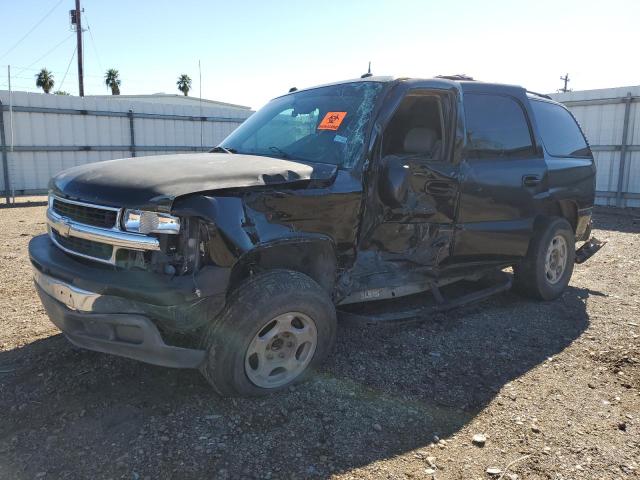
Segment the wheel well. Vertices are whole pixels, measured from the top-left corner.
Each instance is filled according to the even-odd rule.
[[[307,275],[314,280],[330,294],[333,292],[336,276],[336,258],[334,249],[330,241],[311,241],[299,243],[282,243],[264,246],[246,253],[234,266],[231,272],[228,293],[232,292],[245,280],[255,273],[276,269],[284,269],[296,271]]]
[[[576,204],[572,201],[568,200],[562,200],[558,202],[558,207],[560,211],[561,216],[565,218],[569,222],[573,229],[574,233],[576,232],[578,219],[577,208]]]
[[[575,234],[577,228],[578,216],[578,212],[577,205],[572,200],[560,200],[550,205],[550,206],[544,216],[539,216],[536,220],[536,225],[541,221],[545,221],[550,217],[556,216],[564,218],[569,222]]]

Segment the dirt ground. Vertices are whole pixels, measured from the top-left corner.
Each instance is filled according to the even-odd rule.
[[[26,245],[31,237],[45,231],[43,205],[0,209],[0,479],[202,479],[206,478],[465,479],[627,479],[640,477],[640,222],[638,212],[599,209],[596,215],[596,237],[610,242],[598,255],[576,269],[570,287],[561,299],[546,303],[530,301],[510,293],[403,328],[340,329],[336,354],[310,382],[261,400],[218,398],[196,371],[161,368],[103,354],[74,349],[48,320],[33,289]],[[477,433],[487,436],[483,448],[471,442]]]

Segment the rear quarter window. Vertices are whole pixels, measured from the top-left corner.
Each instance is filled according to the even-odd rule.
[[[587,143],[577,123],[571,114],[563,107],[559,105],[547,102],[535,100],[531,100],[531,105],[546,152],[553,156],[564,157],[586,157],[590,156],[590,151]]]
[[[534,150],[528,122],[521,105],[513,98],[503,95],[467,93],[464,97],[467,134],[467,149],[477,156],[501,157],[522,156],[532,155]]]

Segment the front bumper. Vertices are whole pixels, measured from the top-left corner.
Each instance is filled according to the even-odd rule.
[[[125,271],[86,262],[67,255],[56,247],[46,234],[30,240],[29,249],[37,291],[52,322],[62,330],[72,343],[84,348],[127,357],[163,366],[189,368],[196,368],[204,358],[204,351],[171,344],[176,335],[189,340],[186,346],[195,348],[199,333],[209,320],[215,317],[224,305],[229,272],[225,269],[210,266],[204,268],[194,276],[174,277],[143,271]]]
[[[197,368],[204,360],[206,351],[167,345],[163,340],[158,329],[152,321],[144,315],[128,313],[123,314],[113,313],[109,314],[84,312],[71,309],[48,293],[43,286],[47,284],[54,285],[66,296],[71,291],[70,287],[43,275],[36,278],[36,288],[47,314],[51,320],[65,335],[76,346],[95,351],[117,355],[161,366],[180,368]],[[79,303],[90,303],[95,300],[99,301],[101,297],[87,291],[87,298],[75,291],[73,295]]]

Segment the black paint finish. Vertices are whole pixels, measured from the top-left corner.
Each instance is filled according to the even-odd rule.
[[[255,155],[236,155],[220,153],[202,153],[138,157],[114,160],[82,165],[66,170],[53,178],[50,184],[50,190],[62,197],[100,205],[168,211],[176,198],[183,195],[222,189],[298,183],[331,179],[337,169],[334,165],[305,163]]]
[[[376,79],[386,83],[376,101],[363,145],[369,145],[353,168],[346,169],[326,164],[316,164],[250,155],[217,153],[134,158],[78,167],[64,172],[51,181],[52,191],[64,197],[99,204],[166,211],[198,221],[206,227],[206,260],[229,276],[222,290],[230,291],[250,275],[262,269],[289,268],[307,273],[333,294],[336,303],[384,298],[428,289],[430,285],[473,276],[486,269],[512,265],[525,255],[538,220],[548,215],[566,216],[574,227],[578,238],[587,231],[595,189],[595,167],[591,154],[581,158],[551,158],[543,148],[525,90],[519,87],[450,80]],[[479,156],[469,150],[465,116],[465,96],[469,94],[494,94],[510,97],[522,107],[531,136],[532,152],[504,157]],[[423,93],[439,98],[443,107],[442,155],[436,159],[410,155],[384,155],[382,147],[385,131],[404,97]]]

